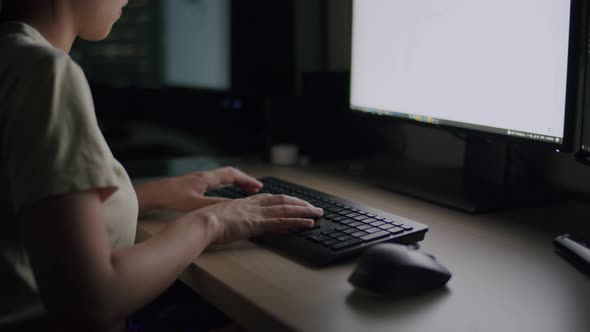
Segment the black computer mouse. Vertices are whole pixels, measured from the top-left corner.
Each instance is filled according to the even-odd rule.
[[[349,282],[358,289],[381,295],[408,295],[422,292],[444,286],[451,277],[451,273],[443,266],[435,260],[433,256],[414,250],[402,245],[390,243],[382,243],[369,248],[362,255],[355,270],[349,278]]]

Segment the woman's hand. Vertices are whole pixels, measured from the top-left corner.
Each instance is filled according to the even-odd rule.
[[[209,238],[213,244],[225,244],[248,238],[265,233],[282,233],[290,230],[313,227],[314,219],[323,216],[323,209],[315,207],[303,200],[285,195],[260,194],[241,199],[230,200],[188,213],[183,218],[196,218],[200,220],[204,217],[208,224]]]
[[[136,189],[141,213],[157,209],[169,209],[181,212],[187,212],[229,200],[225,198],[205,197],[204,193],[222,185],[235,184],[247,193],[255,193],[259,191],[263,185],[253,177],[247,175],[241,171],[231,167],[226,167],[204,172],[196,172],[181,176],[160,180],[152,181],[136,187]]]

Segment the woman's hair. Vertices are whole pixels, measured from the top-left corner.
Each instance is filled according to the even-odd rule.
[[[16,15],[20,12],[22,5],[21,0],[0,0],[0,22],[9,20],[14,19]]]
[[[0,0],[0,21],[15,20],[20,20],[30,12],[35,10],[38,6],[38,0]]]
[[[6,21],[8,19],[7,15],[7,11],[5,7],[5,1],[7,0],[0,0],[0,22]]]

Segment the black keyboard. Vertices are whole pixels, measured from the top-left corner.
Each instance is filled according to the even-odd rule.
[[[254,238],[254,241],[270,248],[279,253],[306,265],[315,266],[326,265],[330,263],[357,255],[366,247],[380,242],[389,241],[405,244],[410,244],[423,240],[428,229],[426,225],[383,211],[347,201],[334,196],[271,177],[259,179],[265,185],[259,193],[284,194],[300,198],[316,206],[324,209],[324,215],[316,221],[313,228],[279,235],[267,235]],[[210,196],[233,198],[241,198],[247,195],[235,186],[226,186],[206,193]]]

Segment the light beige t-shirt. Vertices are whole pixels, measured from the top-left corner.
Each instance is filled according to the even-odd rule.
[[[24,285],[35,298],[37,288],[33,273],[17,229],[19,211],[44,199],[59,195],[97,188],[117,187],[116,191],[102,204],[106,229],[113,248],[129,246],[134,243],[138,214],[138,204],[136,195],[128,175],[120,163],[115,160],[97,124],[91,93],[83,71],[67,54],[53,47],[32,27],[20,22],[8,22],[0,25],[0,259],[0,282],[0,320],[10,312],[19,311],[13,304],[22,301],[16,289]],[[1,271],[2,266],[6,266],[12,271]],[[42,222],[51,222],[51,216]],[[6,275],[15,275],[12,279]]]

